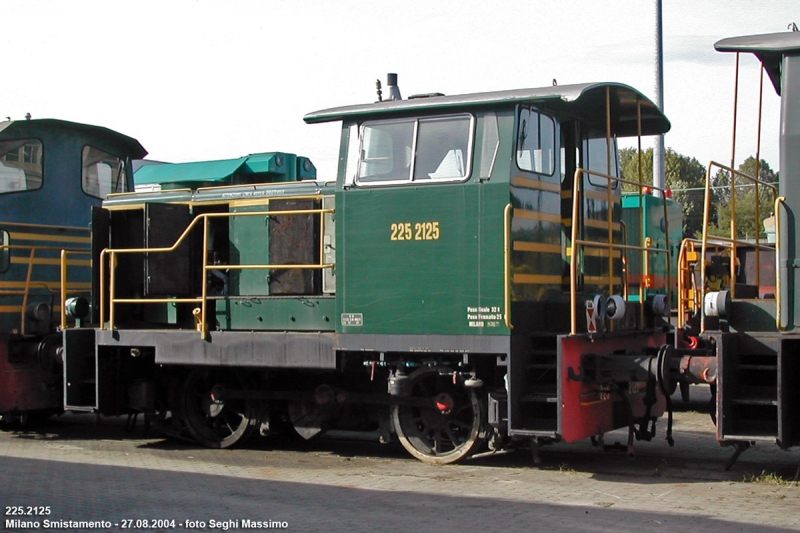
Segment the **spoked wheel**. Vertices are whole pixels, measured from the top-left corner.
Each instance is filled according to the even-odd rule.
[[[430,405],[426,407],[398,405],[393,408],[393,422],[400,442],[411,455],[424,462],[434,464],[448,464],[457,462],[473,453],[481,443],[481,435],[485,411],[475,389],[465,387],[461,384],[453,385],[452,375],[440,375],[438,368],[422,368],[409,375],[411,397],[430,399]]]
[[[256,427],[258,410],[255,401],[227,397],[227,392],[246,389],[244,381],[238,373],[229,369],[203,369],[190,372],[183,384],[181,393],[182,413],[186,428],[198,443],[210,448],[226,448],[243,443],[251,436]]]

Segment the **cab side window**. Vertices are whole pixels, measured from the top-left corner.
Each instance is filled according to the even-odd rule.
[[[363,125],[361,157],[359,171],[359,181],[364,182],[398,181],[410,179],[410,168],[415,126],[414,120],[367,124]]]
[[[362,184],[396,184],[412,182],[459,181],[469,178],[474,121],[472,115],[456,115],[441,117],[365,122],[361,128],[361,146],[357,181]]]
[[[42,166],[43,153],[41,141],[34,139],[22,139],[20,140],[0,141],[0,194],[5,193],[35,190],[42,187],[43,165]]]
[[[599,132],[595,134],[583,139],[583,147],[582,151],[583,155],[582,167],[596,173],[588,175],[590,184],[599,187],[607,187],[608,181],[605,177],[596,174],[609,175],[613,177],[619,177],[617,146],[614,138],[609,142],[604,135]],[[612,185],[612,189],[617,188],[619,182],[613,180]],[[609,151],[611,159],[609,161]]]
[[[555,137],[556,133],[555,124],[553,119],[534,110],[523,106],[519,112],[516,157],[518,169],[522,170],[552,176],[555,170]]]
[[[109,194],[127,192],[125,162],[118,157],[91,146],[84,146],[82,154],[82,187],[84,192],[92,196],[103,199]]]

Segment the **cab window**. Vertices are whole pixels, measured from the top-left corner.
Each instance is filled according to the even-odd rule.
[[[516,156],[517,166],[521,170],[552,176],[555,170],[555,124],[553,119],[534,110],[526,107],[521,107],[519,113]]]
[[[361,147],[357,181],[363,184],[448,181],[464,180],[469,176],[474,122],[469,114],[442,117],[365,122],[361,128]]]
[[[5,193],[35,190],[42,187],[42,167],[43,151],[41,141],[34,139],[24,139],[20,140],[0,141],[0,194]]]
[[[127,182],[124,160],[91,146],[84,146],[82,154],[82,187],[84,192],[92,196],[103,199],[109,194],[114,193],[127,192]]]
[[[610,175],[609,172],[609,145],[605,136],[599,137],[592,136],[583,139],[583,159],[582,166],[590,171],[614,177],[618,177],[618,163],[617,148],[615,139],[611,139],[610,143],[611,153]],[[607,187],[607,178],[593,174],[589,174],[589,184],[600,187]],[[614,180],[611,188],[616,188],[619,182]]]

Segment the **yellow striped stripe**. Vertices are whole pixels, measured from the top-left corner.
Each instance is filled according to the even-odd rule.
[[[560,184],[517,176],[512,178],[512,185],[527,188],[559,193],[561,190]]]
[[[114,205],[104,206],[103,209],[110,211],[118,211],[139,210],[143,210],[145,205],[144,202],[140,204],[130,204]],[[127,194],[126,192],[122,194]]]
[[[609,225],[607,221],[598,220],[590,219],[584,219],[583,225],[586,227],[601,229],[607,230]],[[616,222],[611,225],[613,231],[619,231],[621,228],[620,223]]]
[[[10,236],[12,240],[38,241],[59,242],[85,243],[88,244],[92,241],[90,237],[84,237],[64,235],[41,234],[29,233],[11,232]]]
[[[5,306],[0,306],[0,313],[15,313],[20,314],[23,310],[23,306],[11,306],[7,305]],[[60,311],[62,305],[58,304],[53,307],[53,311]]]
[[[259,205],[266,206],[270,204],[269,199],[248,199],[244,200],[238,200],[230,201],[229,204],[232,207],[257,206]]]
[[[562,284],[562,276],[558,275],[540,275],[518,274],[514,274],[513,278],[513,282],[517,284]]]
[[[586,227],[608,230],[608,222],[606,221],[590,219],[584,219],[583,225]],[[570,227],[572,222],[571,218],[562,218],[561,223],[565,226]],[[612,229],[615,231],[619,231],[621,228],[620,223],[616,222],[612,224]]]
[[[608,249],[601,248],[591,247],[586,246],[583,251],[583,256],[596,257],[608,257]],[[612,256],[612,257],[617,258],[621,257],[621,250],[614,250]],[[566,250],[566,254],[569,258],[571,255],[571,248],[568,247]]]
[[[44,265],[60,265],[60,258],[38,258],[34,257],[33,264]],[[22,264],[27,265],[31,263],[30,258],[28,257],[22,257],[12,256],[10,260],[12,264]],[[66,264],[74,266],[91,266],[91,260],[68,260]]]
[[[25,288],[27,282],[23,281],[0,281],[0,288],[6,289],[15,288]],[[50,282],[46,281],[31,281],[30,286],[40,286],[44,285],[50,288],[60,288],[60,281],[54,281]],[[91,288],[91,282],[68,282],[67,287],[75,289],[87,289]]]
[[[561,254],[562,250],[561,245],[537,243],[518,241],[513,242],[513,248],[515,251],[536,252],[557,254]]]
[[[547,222],[551,222],[560,223],[561,219],[560,215],[556,214],[545,213],[515,208],[514,211],[513,216],[525,219],[541,221]]]
[[[0,221],[3,226],[24,227],[29,228],[33,228],[37,230],[47,229],[62,230],[60,231],[66,230],[82,232],[88,233],[89,231],[88,227],[65,226],[52,225],[42,224],[36,224],[4,221]]]
[[[598,285],[607,285],[609,282],[609,278],[606,276],[585,276],[583,281],[587,284]],[[622,285],[621,277],[612,277],[611,279],[612,285]]]
[[[608,198],[606,193],[599,192],[595,191],[584,191],[584,197],[586,198],[603,201],[607,202]],[[562,191],[561,194],[562,199],[570,199],[573,197],[573,193],[572,189],[567,191]],[[616,195],[612,195],[612,203],[621,203],[621,197]]]

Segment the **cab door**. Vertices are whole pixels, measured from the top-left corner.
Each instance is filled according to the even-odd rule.
[[[476,119],[471,113],[365,121],[350,131],[350,154],[358,154],[356,161],[350,161],[347,179],[337,194],[337,296],[339,331],[350,334],[391,335],[447,335],[472,333],[467,320],[467,308],[478,305],[480,292],[479,185],[471,182],[473,143]]]

